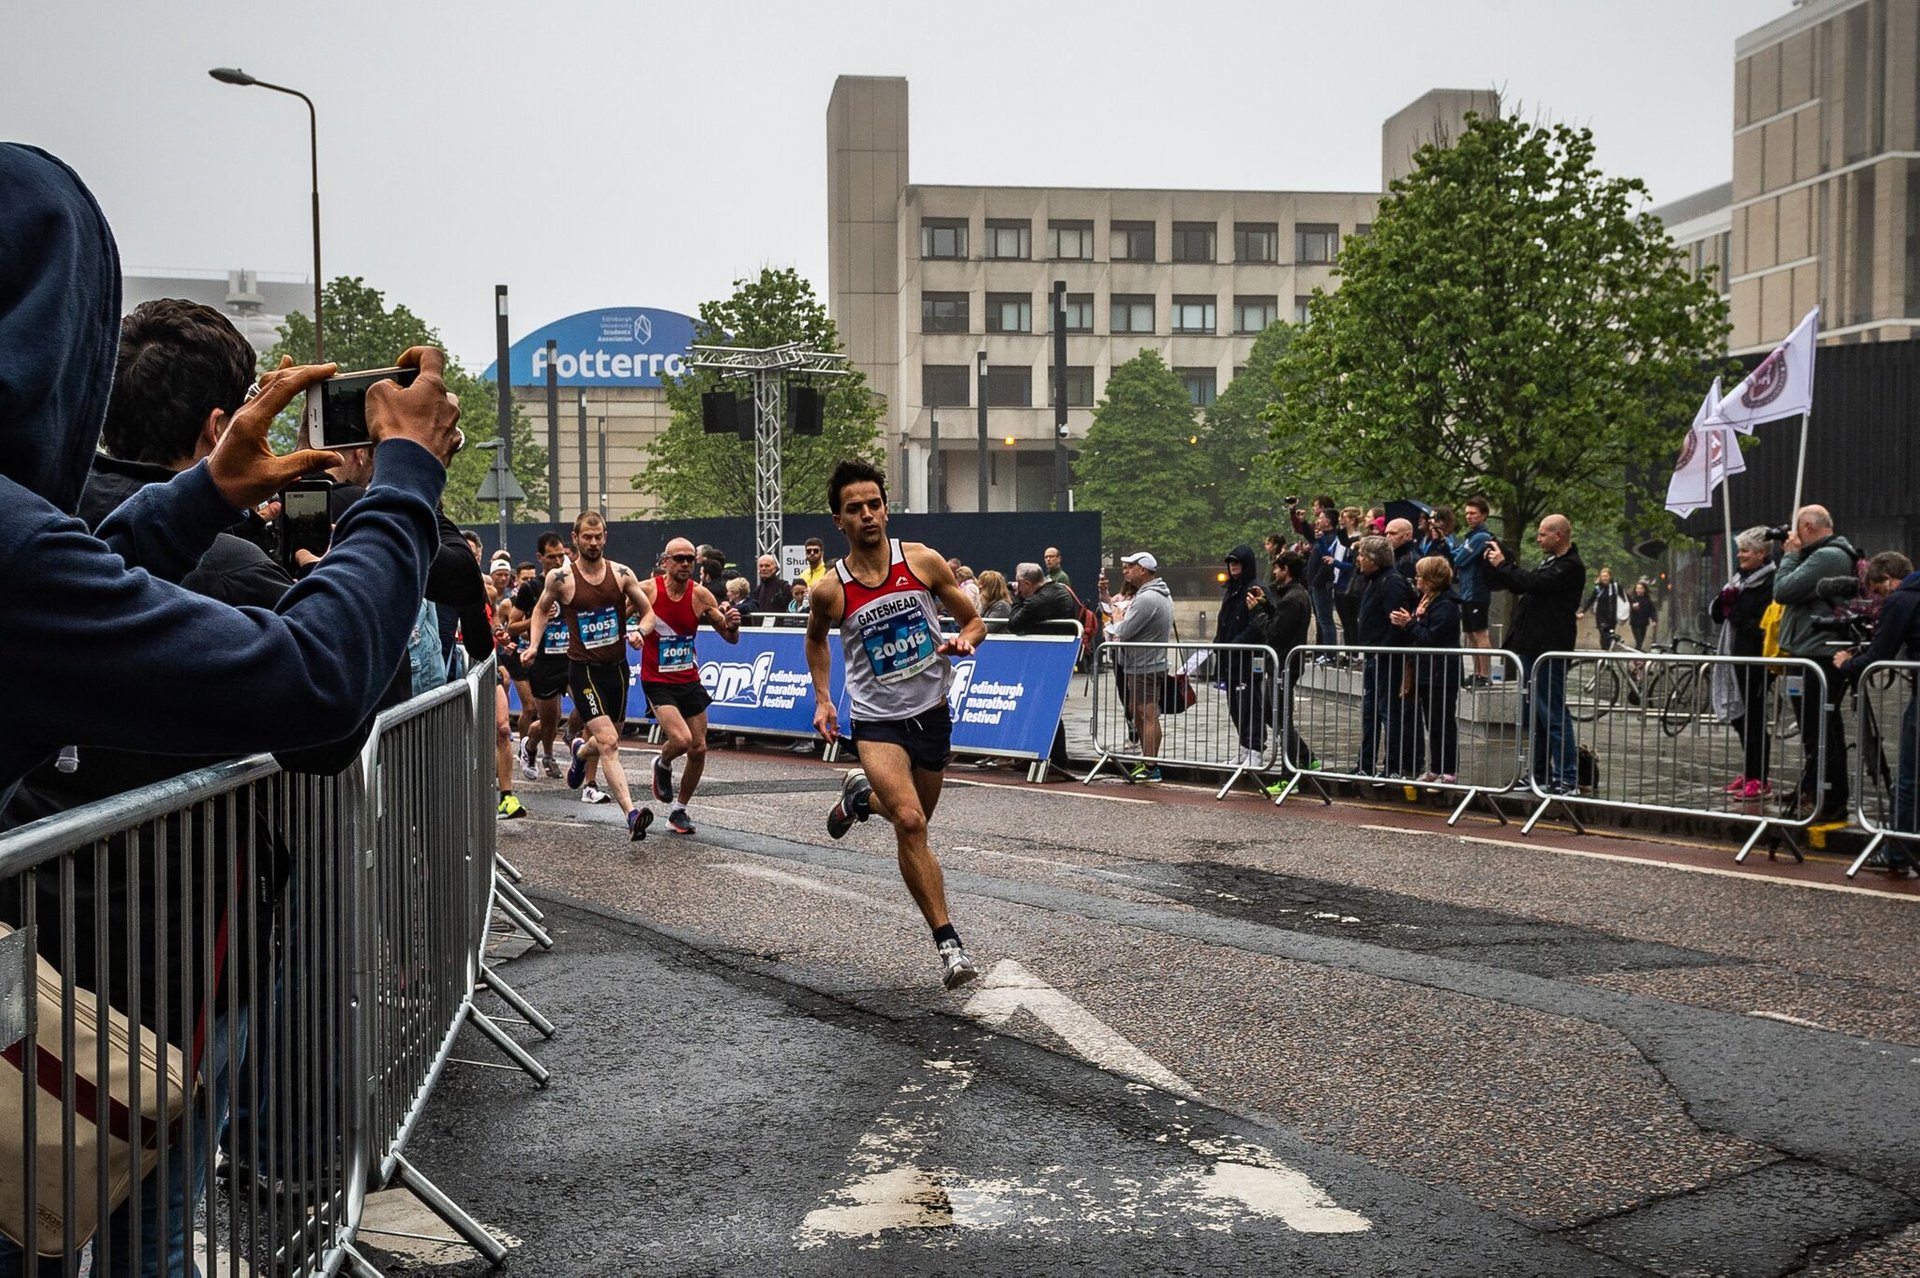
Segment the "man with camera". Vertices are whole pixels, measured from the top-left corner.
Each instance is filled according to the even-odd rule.
[[[1920,661],[1920,575],[1907,557],[1897,552],[1882,552],[1868,562],[1866,588],[1882,602],[1871,642],[1862,650],[1845,649],[1834,655],[1834,667],[1852,677],[1879,661],[1899,659]],[[1891,826],[1894,831],[1920,832],[1920,811],[1916,811],[1916,777],[1920,772],[1920,687],[1908,674],[1909,698],[1902,714]],[[1897,844],[1890,848],[1889,865],[1912,872],[1912,860],[1900,854]]]
[[[1528,711],[1533,727],[1533,774],[1546,794],[1573,795],[1578,790],[1578,743],[1565,700],[1566,662],[1539,662],[1541,654],[1574,648],[1577,613],[1587,574],[1566,516],[1551,513],[1539,522],[1535,541],[1545,556],[1537,569],[1525,569],[1507,556],[1497,540],[1486,546],[1482,556],[1493,584],[1516,595],[1506,646],[1520,659],[1523,677],[1527,680]]]
[[[1840,643],[1815,623],[1832,615],[1832,605],[1819,589],[1823,579],[1854,576],[1858,552],[1835,531],[1831,515],[1824,507],[1809,504],[1798,511],[1793,529],[1782,539],[1784,554],[1775,573],[1773,599],[1784,607],[1777,638],[1782,653],[1817,663],[1825,677],[1824,782],[1815,778],[1815,759],[1809,755],[1793,805],[1813,805],[1817,821],[1844,821],[1849,794],[1845,724],[1840,704],[1842,689],[1833,656]],[[1803,743],[1811,743],[1816,735],[1806,694],[1796,701]]]

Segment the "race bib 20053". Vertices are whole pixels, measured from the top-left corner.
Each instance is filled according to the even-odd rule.
[[[601,648],[616,644],[622,640],[617,606],[608,606],[576,614],[576,626],[582,647],[588,649]]]
[[[935,642],[924,613],[916,610],[868,620],[861,626],[860,641],[875,675],[882,684],[907,678],[925,669],[936,660]]]

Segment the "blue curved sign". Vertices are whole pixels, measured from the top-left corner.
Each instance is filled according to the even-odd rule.
[[[510,384],[516,386],[544,386],[547,379],[547,342],[555,342],[554,365],[559,385],[569,387],[661,387],[663,374],[677,378],[686,372],[687,351],[694,338],[694,319],[679,313],[649,308],[623,307],[581,312],[549,324],[515,342],[509,349]],[[495,380],[496,365],[490,365],[483,379]]]

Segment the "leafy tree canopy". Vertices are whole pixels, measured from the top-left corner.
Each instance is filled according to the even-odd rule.
[[[1211,544],[1213,507],[1209,485],[1214,476],[1213,464],[1201,446],[1191,398],[1179,377],[1150,349],[1113,368],[1076,462],[1076,506],[1101,512],[1103,547],[1109,558],[1146,549],[1163,561],[1178,562],[1219,553]]]
[[[630,481],[635,489],[654,497],[667,518],[752,515],[756,490],[753,445],[733,435],[708,435],[703,430],[701,395],[716,389],[735,389],[744,396],[752,393],[743,378],[725,382],[712,371],[691,369],[682,378],[666,379],[672,422],[655,443],[647,467]],[[735,280],[732,296],[701,304],[695,328],[696,343],[761,348],[797,341],[811,351],[840,352],[836,328],[810,286],[793,268],[768,268],[754,278]],[[825,394],[823,434],[809,438],[784,429],[781,436],[782,487],[788,509],[825,508],[827,475],[839,460],[856,457],[883,464],[878,424],[883,410],[856,369],[842,376],[818,379]]]
[[[1394,183],[1367,236],[1350,239],[1339,259],[1337,292],[1315,291],[1309,319],[1276,361],[1270,418],[1276,451],[1286,456],[1322,455],[1335,472],[1366,478],[1376,495],[1457,502],[1477,490],[1489,496],[1510,540],[1547,513],[1567,513],[1580,535],[1621,528],[1627,509],[1661,510],[1649,481],[1661,483],[1703,390],[1701,369],[1719,354],[1727,327],[1724,303],[1709,280],[1691,280],[1658,220],[1636,210],[1646,197],[1640,180],[1606,177],[1595,165],[1591,131],[1473,116],[1451,145],[1423,147],[1411,175]]]
[[[383,294],[359,277],[341,276],[327,284],[322,298],[325,357],[344,372],[389,367],[408,346],[441,344],[437,330],[399,303],[387,308]],[[495,383],[474,378],[449,354],[444,381],[461,402],[461,427],[470,444],[453,458],[442,503],[449,517],[460,523],[491,523],[497,518],[498,504],[478,501],[474,494],[492,462],[492,453],[470,446],[498,435],[498,397]],[[538,445],[528,420],[516,405],[512,417],[512,470],[529,497],[522,510],[546,508],[546,449]],[[284,354],[297,362],[311,362],[314,343],[312,317],[293,312],[280,330],[281,340],[263,357],[262,368],[276,367]],[[297,399],[274,425],[272,438],[277,452],[293,448],[305,399]]]

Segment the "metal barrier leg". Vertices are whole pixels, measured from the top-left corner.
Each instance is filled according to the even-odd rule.
[[[490,1039],[542,1089],[546,1088],[550,1079],[549,1071],[490,1018],[469,1003],[465,1011],[466,1019]]]
[[[395,1155],[396,1177],[427,1206],[488,1260],[497,1269],[504,1263],[507,1253],[504,1246],[441,1191],[403,1156]]]
[[[480,966],[480,974],[486,985],[490,989],[545,1038],[552,1039],[555,1033],[555,1026],[527,1001],[499,977],[495,969],[483,962]]]
[[[1081,778],[1081,784],[1090,784],[1094,779],[1111,760],[1113,756],[1102,754],[1097,758],[1093,767],[1085,777]]]
[[[543,949],[550,949],[554,946],[551,937],[538,925],[521,913],[508,899],[500,898],[495,900],[495,907],[503,913],[513,925],[517,927]]]
[[[536,922],[544,922],[544,912],[537,907],[516,887],[502,876],[496,875],[494,880],[497,895],[508,897],[522,914]]]
[[[515,884],[520,883],[524,878],[523,874],[502,855],[496,852],[494,858],[496,869],[502,873]]]
[[[352,1243],[347,1243],[341,1247],[347,1269],[358,1278],[383,1278],[381,1272],[366,1259]]]
[[[1510,823],[1505,814],[1486,790],[1472,789],[1462,796],[1461,800],[1453,810],[1446,823],[1450,827],[1455,825],[1477,799],[1485,798],[1487,807],[1503,826]]]
[[[1851,880],[1864,866],[1886,838],[1885,833],[1875,833],[1862,851],[1845,872],[1845,876]]]
[[[1550,796],[1543,799],[1521,829],[1522,835],[1529,835],[1535,826],[1545,815],[1549,809],[1557,805],[1565,817],[1574,827],[1576,834],[1587,835],[1589,831],[1572,807],[1557,797]]]

